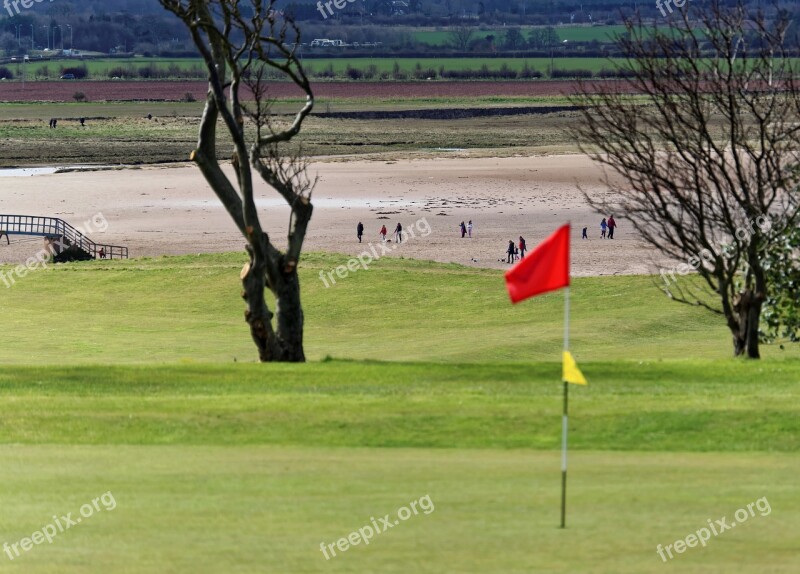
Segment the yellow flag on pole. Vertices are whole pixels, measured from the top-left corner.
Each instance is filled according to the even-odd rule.
[[[588,384],[584,376],[578,367],[574,358],[569,351],[563,351],[563,373],[562,378],[564,382],[575,384],[586,385]]]

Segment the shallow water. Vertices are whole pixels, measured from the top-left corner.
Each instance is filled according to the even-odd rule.
[[[110,169],[115,169],[119,166],[82,165],[75,165],[71,166],[53,166],[37,167],[15,168],[0,168],[0,177],[27,177],[43,175],[50,175],[65,171],[96,170],[100,171]]]
[[[40,175],[48,175],[56,173],[59,168],[55,167],[36,167],[32,168],[22,168],[0,169],[0,177],[28,177]]]

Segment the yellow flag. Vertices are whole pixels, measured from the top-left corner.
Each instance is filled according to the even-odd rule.
[[[562,377],[563,381],[568,383],[586,385],[588,384],[584,376],[578,367],[574,358],[569,351],[563,351],[563,373]]]

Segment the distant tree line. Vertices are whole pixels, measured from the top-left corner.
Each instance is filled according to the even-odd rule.
[[[325,19],[319,12],[316,0],[285,0],[279,5],[298,20],[304,42],[308,43],[314,38],[337,38],[349,43],[381,42],[380,53],[398,55],[402,51],[409,55],[435,54],[445,52],[491,53],[497,51],[547,51],[559,44],[558,26],[572,24],[617,24],[632,4],[655,24],[664,21],[653,3],[629,3],[606,0],[355,0]],[[6,55],[19,55],[35,50],[71,48],[106,53],[134,53],[148,55],[188,56],[197,54],[186,29],[162,9],[157,0],[61,0],[51,3],[41,3],[15,14],[12,7],[0,12],[0,52]],[[607,56],[613,42],[608,42],[572,42],[559,48],[559,55]],[[788,29],[789,44],[800,45],[800,7],[795,3],[784,3],[780,9],[772,5],[765,8],[775,17],[784,12],[796,22]],[[420,26],[441,28],[448,31],[449,40],[445,45],[433,46],[417,41],[412,31]],[[703,4],[705,0],[693,0],[694,5]],[[485,31],[502,29],[487,35]],[[540,27],[531,29],[521,25]]]

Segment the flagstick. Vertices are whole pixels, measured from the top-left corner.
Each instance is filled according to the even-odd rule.
[[[563,399],[562,432],[562,487],[561,510],[561,528],[564,529],[566,522],[566,495],[567,473],[567,441],[568,419],[568,383],[564,380]],[[569,311],[570,309],[569,286],[564,289],[565,297],[564,340],[564,351],[569,351]]]

